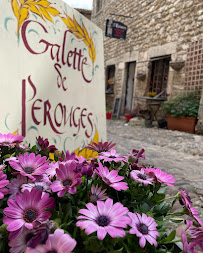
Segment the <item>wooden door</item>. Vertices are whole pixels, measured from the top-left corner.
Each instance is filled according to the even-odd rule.
[[[136,62],[129,62],[127,66],[127,77],[126,88],[125,105],[125,110],[127,111],[131,111],[132,109],[133,94],[134,88],[134,78],[135,72]]]

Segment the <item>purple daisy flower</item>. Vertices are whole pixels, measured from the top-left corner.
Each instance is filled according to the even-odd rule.
[[[9,161],[9,163],[13,169],[17,170],[23,176],[27,176],[33,181],[37,180],[36,179],[35,176],[37,176],[41,175],[46,172],[46,170],[49,166],[48,167],[48,162],[45,160],[47,159],[46,156],[41,157],[41,155],[34,156],[36,155],[33,153],[30,154],[26,153],[23,155],[19,155],[19,157],[17,157],[18,161]]]
[[[194,226],[190,226],[188,230],[188,234],[189,233],[191,237],[190,236],[191,241],[202,241],[203,243],[203,228],[199,228]]]
[[[37,140],[39,147],[40,147],[42,152],[51,153],[53,153],[58,150],[57,149],[55,146],[56,145],[49,145],[49,142],[47,138],[45,139],[43,139],[43,138],[39,136],[39,137],[35,139]]]
[[[4,160],[7,162],[14,161],[15,162],[19,162],[17,158],[12,156]]]
[[[143,182],[144,186],[147,186],[149,184],[153,184],[154,180],[154,178],[153,177],[149,177],[149,176],[143,168],[139,171],[140,170],[135,170],[131,171],[130,176],[132,179],[136,181],[140,184],[142,184]]]
[[[145,159],[145,155],[142,154],[146,151],[143,149],[139,150],[141,151],[134,149],[126,156],[125,155],[126,161],[126,162],[129,161],[131,163],[136,163],[136,164],[138,163],[140,158],[141,158]]]
[[[42,224],[39,224],[35,229],[31,230],[24,228],[22,233],[18,236],[11,240],[10,239],[9,246],[12,247],[10,250],[11,253],[21,253],[25,252],[28,247],[34,248],[39,244],[45,244],[45,243],[47,240],[51,230],[54,227],[53,222],[52,222],[49,221]],[[13,233],[12,231],[11,234]]]
[[[30,193],[32,189],[35,188],[38,190],[41,190],[42,191],[42,195],[43,197],[46,192],[50,193],[51,192],[50,187],[51,183],[50,181],[48,182],[36,182],[25,184],[23,184],[21,188],[23,189],[20,191],[24,192],[26,190],[28,190]]]
[[[181,232],[181,237],[183,245],[183,253],[198,253],[197,249],[196,251],[195,248],[195,246],[199,243],[195,242],[192,242],[188,243],[188,241],[184,231]]]
[[[156,237],[160,235],[159,234],[156,227],[157,225],[157,224],[152,217],[147,217],[147,215],[143,213],[141,217],[141,215],[137,213],[133,213],[129,212],[128,215],[129,215],[131,219],[131,223],[130,226],[132,227],[129,231],[130,234],[136,234],[136,236],[140,238],[139,243],[141,248],[144,248],[146,244],[146,240],[147,241],[152,245],[156,245],[154,246],[157,247],[157,244]]]
[[[17,149],[19,149],[21,151],[28,151],[31,149],[29,147],[21,143],[16,145]]]
[[[54,198],[49,198],[49,194],[47,192],[42,198],[42,191],[39,191],[36,189],[34,187],[30,193],[27,189],[21,194],[17,193],[16,196],[16,200],[9,199],[7,203],[9,207],[6,207],[3,211],[6,216],[6,217],[3,218],[3,222],[8,225],[7,230],[11,232],[14,231],[20,230],[19,234],[21,233],[24,227],[25,227],[31,230],[32,229],[36,226],[37,222],[41,223],[45,221],[51,217],[51,213],[49,211],[45,211],[45,209],[53,209],[54,207]]]
[[[158,169],[150,168],[146,168],[146,172],[150,175],[153,176],[153,174],[159,183],[163,183],[169,186],[174,187],[173,182],[174,184],[176,180],[175,179],[172,174],[167,174],[166,172],[162,172],[161,169],[157,168]]]
[[[9,180],[6,180],[7,176],[7,175],[4,174],[3,171],[0,171],[0,199],[3,199],[4,198],[4,194],[5,196],[8,192],[8,189],[4,187],[7,186],[9,184]]]
[[[12,182],[8,184],[9,191],[9,195],[10,193],[11,195],[9,198],[16,200],[15,199],[17,193],[21,193],[21,187],[22,185],[27,183],[27,178],[19,174],[17,177],[17,179],[15,178],[11,181]]]
[[[13,253],[20,253],[25,252],[27,248],[27,244],[29,241],[34,235],[33,230],[30,230],[26,228],[24,228],[21,234],[10,241],[8,245],[11,247],[10,252]]]
[[[43,246],[42,244],[37,246],[35,249],[28,248],[26,251],[26,253],[49,253],[47,252],[54,253],[62,253],[62,252],[66,253],[70,253],[74,249],[76,245],[76,241],[69,235],[68,234],[64,234],[64,230],[60,229],[56,229],[54,233],[55,234],[50,234],[45,244]]]
[[[128,209],[118,202],[114,204],[112,199],[108,198],[105,202],[99,201],[97,201],[97,205],[96,206],[91,203],[86,204],[87,209],[80,209],[79,211],[82,215],[77,218],[80,219],[76,224],[77,227],[80,227],[81,230],[85,229],[85,233],[88,235],[96,231],[97,231],[97,236],[99,240],[103,240],[105,237],[107,233],[113,238],[116,238],[117,236],[124,237],[125,235],[124,227],[125,229],[130,222],[130,218],[125,215],[128,213]]]
[[[113,161],[117,163],[118,162],[123,161],[126,159],[122,157],[121,156],[118,152],[117,154],[115,149],[113,149],[109,152],[103,152],[100,154],[99,155],[98,159],[99,157],[99,159],[104,161],[105,162],[111,162]]]
[[[77,164],[77,170],[80,171],[81,170],[83,166],[87,164],[87,159],[81,156],[77,156],[75,159],[75,161]]]
[[[196,209],[191,206],[190,205],[187,209],[188,213],[192,218],[196,220],[197,224],[198,222],[200,226],[203,227],[203,221],[199,218],[197,209]]]
[[[106,152],[112,149],[116,144],[117,143],[112,143],[112,141],[110,142],[103,142],[105,143],[100,142],[96,143],[94,142],[90,144],[86,147],[88,149],[99,153],[104,152]]]
[[[0,166],[0,171],[2,171],[5,167],[5,165],[3,164],[1,165]]]
[[[0,146],[10,146],[18,144],[22,142],[24,137],[19,135],[12,135],[11,133],[7,134],[1,134],[0,132]]]
[[[50,163],[48,169],[47,168],[46,173],[48,177],[50,180],[55,176],[56,176],[56,168],[60,168],[59,167],[60,162],[56,162],[54,163]]]
[[[56,169],[57,178],[50,187],[53,192],[59,192],[56,194],[60,197],[64,196],[64,195],[67,191],[71,194],[74,194],[76,191],[76,186],[77,186],[82,183],[81,174],[76,172],[75,171],[77,164],[73,161],[69,161],[64,164],[61,163],[59,166],[59,169]]]
[[[186,206],[184,207],[188,207],[192,205],[192,203],[191,199],[189,195],[189,192],[185,190],[180,189],[179,191],[180,195],[180,204]]]
[[[73,151],[73,153],[70,153],[67,149],[66,154],[66,156],[64,152],[62,152],[62,157],[58,157],[59,159],[59,161],[63,162],[71,160],[75,160],[76,159],[76,155]]]
[[[119,182],[125,178],[123,176],[118,176],[118,171],[115,170],[109,171],[107,167],[103,167],[100,161],[99,163],[99,168],[98,166],[95,170],[95,173],[100,177],[101,177],[104,182],[108,185],[116,190],[120,191],[123,190],[127,190],[128,188],[127,183],[125,182]]]
[[[191,204],[192,204],[189,194],[187,191],[179,190],[180,195],[181,199],[180,198],[180,203],[183,204],[187,211],[188,215],[192,217],[194,219],[199,223],[202,228],[203,226],[203,221],[201,221],[201,220],[198,216],[198,211],[194,208],[193,208]]]
[[[101,187],[100,186],[99,188],[97,184],[96,187],[93,185],[92,185],[90,194],[89,195],[90,202],[95,203],[98,201],[100,201],[108,199],[108,195],[107,197],[105,192],[106,190],[107,189],[101,190]]]

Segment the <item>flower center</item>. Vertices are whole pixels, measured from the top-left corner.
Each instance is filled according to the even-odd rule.
[[[63,186],[65,186],[69,185],[69,187],[72,183],[72,181],[68,179],[63,182]]]
[[[94,203],[96,203],[96,202],[98,199],[97,195],[93,194],[90,196],[90,201]]]
[[[148,179],[146,178],[148,177],[144,174],[139,173],[137,176],[141,179],[144,180]]]
[[[96,220],[96,222],[98,225],[103,227],[108,225],[110,222],[109,218],[105,216],[99,216]]]
[[[38,190],[43,190],[43,186],[39,185],[37,185],[34,187]]]
[[[116,156],[109,156],[109,158],[116,158]]]
[[[37,216],[37,212],[35,210],[31,209],[27,210],[26,210],[23,217],[26,222],[30,223],[35,220]]]
[[[103,177],[103,179],[108,185],[110,182],[110,180],[105,177]]]
[[[138,225],[138,230],[143,234],[145,235],[148,234],[148,228],[145,224],[141,223]]]
[[[33,168],[29,167],[27,167],[23,170],[28,174],[31,174],[33,172]]]
[[[6,142],[3,143],[5,144],[10,144],[10,143],[6,141]]]

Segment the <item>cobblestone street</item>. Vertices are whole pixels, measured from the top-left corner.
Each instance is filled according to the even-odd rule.
[[[203,136],[189,134],[182,132],[166,130],[167,129],[147,128],[135,126],[124,125],[124,121],[118,120],[107,120],[107,137],[108,141],[112,140],[117,143],[115,148],[119,154],[126,154],[133,149],[139,149],[144,148],[145,150],[146,159],[141,161],[146,165],[150,164],[159,168],[168,173],[173,174],[176,179],[175,187],[170,189],[170,194],[176,193],[179,188],[185,189],[190,192],[195,207],[197,207],[202,217],[203,217]]]

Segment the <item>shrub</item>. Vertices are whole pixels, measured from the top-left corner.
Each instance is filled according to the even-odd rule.
[[[194,92],[190,92],[192,93],[178,95],[170,100],[163,103],[162,106],[163,109],[166,114],[171,116],[174,117],[197,117],[198,113],[200,97]]]

